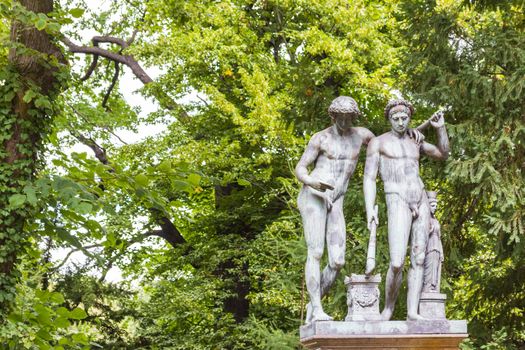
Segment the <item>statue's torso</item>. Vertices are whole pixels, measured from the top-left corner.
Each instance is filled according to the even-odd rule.
[[[424,186],[419,174],[419,160],[420,154],[419,147],[415,142],[407,136],[399,138],[389,133],[387,133],[380,136],[381,141],[380,146],[380,152],[379,171],[384,184],[385,193],[395,193],[399,195],[410,204],[419,202],[423,193]]]
[[[354,172],[357,162],[360,149],[363,142],[361,136],[356,128],[352,128],[351,132],[340,135],[331,127],[322,131],[319,154],[316,160],[314,168],[310,175],[323,181],[330,183],[334,185],[334,190],[327,193],[332,199],[342,197],[347,188],[349,180]]]

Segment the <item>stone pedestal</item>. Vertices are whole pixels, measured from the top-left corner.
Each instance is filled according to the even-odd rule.
[[[425,318],[432,319],[446,319],[445,310],[445,305],[446,295],[441,293],[433,292],[423,292],[420,297],[419,308],[419,314]]]
[[[379,290],[378,286],[381,281],[381,278],[379,274],[371,276],[352,274],[351,277],[345,277],[345,284],[347,288],[347,297],[348,313],[344,321],[355,321],[380,320],[379,305]]]
[[[348,349],[370,349],[395,350],[399,349],[408,350],[424,349],[441,350],[457,350],[461,341],[468,337],[466,320],[436,320],[428,321],[354,321],[350,322],[322,321],[311,323],[300,328],[300,339],[303,346],[308,349],[322,350],[335,349],[339,350]]]

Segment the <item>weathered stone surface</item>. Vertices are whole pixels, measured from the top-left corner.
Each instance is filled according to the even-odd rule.
[[[457,349],[460,342],[468,337],[466,320],[440,320],[420,321],[393,321],[339,322],[331,321],[314,323],[300,327],[300,335],[301,343],[308,349],[438,349]]]
[[[333,122],[332,126],[313,135],[295,170],[297,178],[303,184],[298,197],[298,207],[302,217],[305,238],[307,245],[307,259],[305,267],[305,281],[310,300],[306,308],[306,323],[333,319],[322,310],[321,298],[328,292],[334,283],[339,272],[345,264],[345,248],[347,234],[343,209],[343,202],[349,181],[356,168],[362,146],[367,144],[374,135],[367,129],[352,125],[357,121],[357,117],[361,114],[355,100],[347,96],[339,96],[331,103],[328,112]],[[321,265],[324,247],[326,247],[329,262],[323,269]]]
[[[420,297],[419,308],[419,314],[423,317],[430,319],[446,319],[445,310],[445,305],[446,295],[441,293],[427,293],[423,292]]]
[[[345,284],[347,287],[347,297],[348,313],[344,321],[355,321],[376,320],[380,320],[381,318],[379,311],[379,290],[378,286],[381,281],[381,277],[379,274],[371,276],[352,274],[351,277],[345,277]]]
[[[391,124],[391,131],[374,138],[368,143],[363,185],[367,218],[367,225],[370,231],[370,241],[374,242],[379,221],[376,209],[376,181],[378,172],[383,180],[387,211],[389,253],[390,261],[385,281],[385,306],[382,312],[382,319],[387,320],[391,319],[402,280],[402,273],[407,249],[406,242],[410,242],[410,266],[408,275],[407,302],[407,318],[411,320],[419,320],[424,318],[418,313],[419,296],[423,286],[424,263],[431,217],[430,206],[419,171],[419,158],[424,154],[432,158],[444,160],[448,157],[450,147],[445,125],[444,113],[438,110],[428,122],[437,132],[437,145],[433,145],[425,141],[421,142],[410,136],[408,126],[414,110],[411,104],[404,100],[392,100],[385,107],[385,116]],[[366,274],[370,275],[375,266],[375,251],[369,248],[367,260]]]

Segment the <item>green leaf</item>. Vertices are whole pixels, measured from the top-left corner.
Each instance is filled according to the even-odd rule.
[[[173,180],[173,187],[177,190],[184,191],[188,191],[192,188],[191,187],[187,182],[179,180],[175,180],[174,182]]]
[[[157,168],[158,168],[159,171],[166,173],[170,172],[172,168],[171,165],[171,161],[169,160],[165,160],[159,164]]]
[[[77,342],[78,343],[88,345],[88,338],[85,334],[81,333],[75,333],[77,334],[73,334],[72,337],[73,341]]]
[[[191,185],[196,186],[198,186],[200,182],[201,178],[201,176],[193,173],[188,176],[188,181]]]
[[[93,206],[89,203],[85,202],[81,202],[80,204],[75,207],[76,211],[80,214],[87,214],[92,212],[93,210]]]
[[[52,106],[50,100],[46,97],[41,97],[43,96],[39,97],[34,101],[36,107],[42,109],[52,109]]]
[[[25,202],[27,197],[23,194],[14,194],[16,195],[12,195],[9,199],[9,203],[10,207],[15,208],[21,207]]]
[[[61,304],[65,302],[64,298],[61,293],[57,292],[52,292],[49,299],[52,302],[57,304]]]
[[[59,339],[58,344],[63,345],[69,345],[70,343],[69,339],[67,337],[63,337]]]
[[[57,315],[68,318],[70,312],[64,307],[60,307],[55,310],[55,311]]]
[[[69,316],[72,319],[79,320],[84,319],[88,316],[86,312],[82,309],[80,308],[75,308],[74,310],[70,311]]]
[[[26,186],[24,189],[24,193],[25,191],[27,201],[30,205],[35,206],[37,205],[37,201],[36,192],[34,188],[29,186]]]
[[[50,297],[50,293],[48,291],[44,290],[37,289],[36,291],[35,289],[35,294],[38,299],[42,302],[46,302],[49,298]]]
[[[42,328],[37,332],[37,336],[47,341],[51,340],[52,338],[51,334],[46,329]]]
[[[37,320],[42,324],[46,325],[50,325],[52,324],[51,315],[51,309],[40,304],[39,304],[35,306],[35,310],[37,313]]]
[[[143,187],[146,187],[148,184],[149,180],[147,176],[143,174],[139,174],[135,176],[135,182],[139,185]]]
[[[251,186],[251,183],[248,181],[244,179],[238,179],[237,181],[240,186],[248,187]]]
[[[17,94],[13,91],[10,91],[6,93],[3,97],[4,101],[6,102],[10,102],[16,95]]]
[[[41,30],[45,29],[47,24],[47,22],[46,20],[42,18],[38,18],[38,19],[35,23],[35,25],[36,29]]]
[[[18,323],[23,322],[23,318],[20,314],[16,313],[11,313],[10,315],[9,313],[8,319],[13,322]]]
[[[78,18],[79,18],[84,14],[85,10],[81,8],[74,8],[70,10],[69,11],[69,12],[73,17]]]
[[[37,95],[34,90],[29,89],[29,91],[28,89],[24,95],[23,100],[23,101],[27,103],[28,103]]]
[[[61,317],[57,317],[54,321],[54,325],[58,328],[66,328],[70,326],[71,324],[71,322],[66,317],[60,316]]]

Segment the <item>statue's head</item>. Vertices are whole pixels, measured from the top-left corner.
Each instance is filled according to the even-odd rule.
[[[437,193],[434,191],[426,191],[426,192],[428,199],[431,213],[434,214],[437,208],[437,202],[438,204],[437,197]]]
[[[402,99],[397,99],[395,100],[390,100],[385,108],[384,112],[386,119],[390,121],[393,131],[400,134],[404,134],[408,130],[408,126],[414,110],[413,106],[407,101]]]
[[[346,96],[339,96],[333,100],[328,109],[328,112],[332,120],[340,130],[348,130],[354,123],[361,113],[356,102],[353,98]]]

